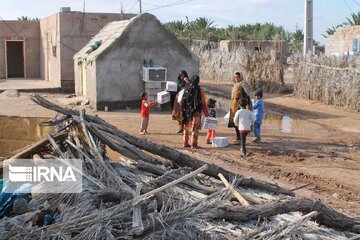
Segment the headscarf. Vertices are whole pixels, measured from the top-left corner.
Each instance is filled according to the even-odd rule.
[[[246,81],[244,78],[243,74],[240,72],[236,72],[235,75],[239,75],[240,77],[240,82],[234,83],[234,85],[232,89],[232,95],[233,97],[236,92],[237,92],[240,87],[242,87],[244,91],[247,95],[249,98],[250,96],[250,86]]]
[[[187,83],[188,75],[186,71],[185,70],[181,70],[179,74],[177,79],[178,87],[178,91],[179,91],[184,87],[185,87]],[[182,79],[181,77],[183,76],[184,78]]]
[[[194,75],[191,80],[191,84],[188,89],[185,90],[184,97],[182,101],[182,123],[185,123],[193,120],[194,115],[197,111],[201,113],[202,109],[202,104],[201,92],[199,84],[200,79],[198,75]]]

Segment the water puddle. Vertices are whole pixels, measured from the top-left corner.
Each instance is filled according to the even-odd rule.
[[[285,134],[300,135],[304,136],[309,135],[322,136],[326,136],[331,134],[331,132],[320,125],[316,124],[304,119],[294,118],[287,115],[282,115],[274,112],[265,112],[265,116],[263,122],[263,129],[278,130]]]
[[[49,120],[45,118],[32,118],[14,117],[0,116],[0,156],[4,156],[33,143],[37,141],[46,136],[46,134],[53,129],[50,127],[41,127],[37,125],[41,122]]]

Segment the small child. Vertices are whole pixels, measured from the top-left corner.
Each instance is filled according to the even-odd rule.
[[[209,117],[216,118],[216,112],[215,105],[217,101],[211,98],[207,100],[207,106],[209,114]],[[212,130],[208,129],[207,131],[207,135],[205,139],[206,140],[206,144],[211,144],[210,138],[211,139],[215,138],[215,130]]]
[[[254,115],[256,116],[256,120],[254,124],[254,133],[255,137],[253,140],[253,142],[257,142],[261,141],[260,131],[264,113],[264,106],[263,93],[261,89],[258,89],[255,93],[255,99],[253,99],[253,105]]]
[[[142,102],[141,103],[141,118],[140,133],[141,135],[145,135],[147,132],[148,134],[147,130],[149,122],[150,108],[157,104],[157,102],[156,100],[149,103],[147,100],[147,94],[146,92],[142,92],[141,95]]]
[[[238,127],[240,133],[241,145],[241,156],[244,157],[246,156],[246,137],[248,133],[250,133],[252,123],[253,125],[254,123],[256,118],[253,112],[245,108],[248,104],[248,101],[245,99],[241,99],[240,102],[240,108],[235,114],[234,119],[234,123],[236,127]]]

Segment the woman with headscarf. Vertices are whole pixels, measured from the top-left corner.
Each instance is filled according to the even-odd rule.
[[[252,110],[252,104],[250,96],[250,87],[248,83],[245,80],[242,73],[240,72],[235,72],[233,76],[233,83],[234,83],[231,94],[231,98],[230,115],[229,120],[228,127],[232,127],[235,128],[236,136],[236,140],[233,141],[234,144],[240,144],[240,133],[239,129],[235,126],[234,121],[234,117],[236,112],[239,108],[239,100],[244,99],[246,99],[248,103],[247,108],[247,109]]]
[[[177,82],[178,84],[177,91],[175,95],[171,100],[172,112],[172,119],[177,121],[178,127],[179,127],[176,133],[183,133],[182,114],[181,104],[180,104],[178,99],[180,91],[189,87],[190,83],[187,72],[185,70],[181,70],[178,76]]]
[[[201,129],[201,118],[203,112],[207,116],[209,116],[208,110],[207,108],[205,95],[203,89],[199,85],[200,79],[198,75],[194,75],[192,78],[190,87],[185,90],[184,97],[182,101],[182,122],[184,125],[183,142],[183,146],[186,147],[199,148],[198,143],[198,134]],[[191,146],[189,143],[190,132],[192,132],[191,139]]]

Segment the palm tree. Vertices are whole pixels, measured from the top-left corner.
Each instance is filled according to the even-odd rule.
[[[332,35],[336,32],[337,28],[338,27],[331,26],[333,27],[329,28],[325,31],[327,35],[323,34],[321,35],[325,38],[326,38],[331,35]]]
[[[182,21],[173,21],[171,22],[165,23],[164,25],[167,30],[171,32],[176,36],[179,37],[185,37],[187,33],[187,25]]]
[[[39,21],[40,19],[36,17],[37,18],[33,18],[26,16],[23,16],[16,18],[20,21]]]
[[[304,35],[302,30],[297,28],[296,28],[295,32],[291,34],[291,43],[293,50],[298,51],[300,51],[303,45]]]
[[[352,19],[348,18],[345,18],[349,21],[348,22],[351,26],[360,25],[360,12],[356,13],[358,14],[352,13],[351,16]]]
[[[191,22],[190,27],[194,33],[195,36],[200,37],[201,40],[208,40],[211,32],[215,30],[214,27],[214,21],[211,20],[204,17],[199,17],[201,18],[197,18],[195,21]]]
[[[237,38],[237,28],[233,25],[228,25],[226,29],[226,33],[229,39],[232,40],[236,40]]]

